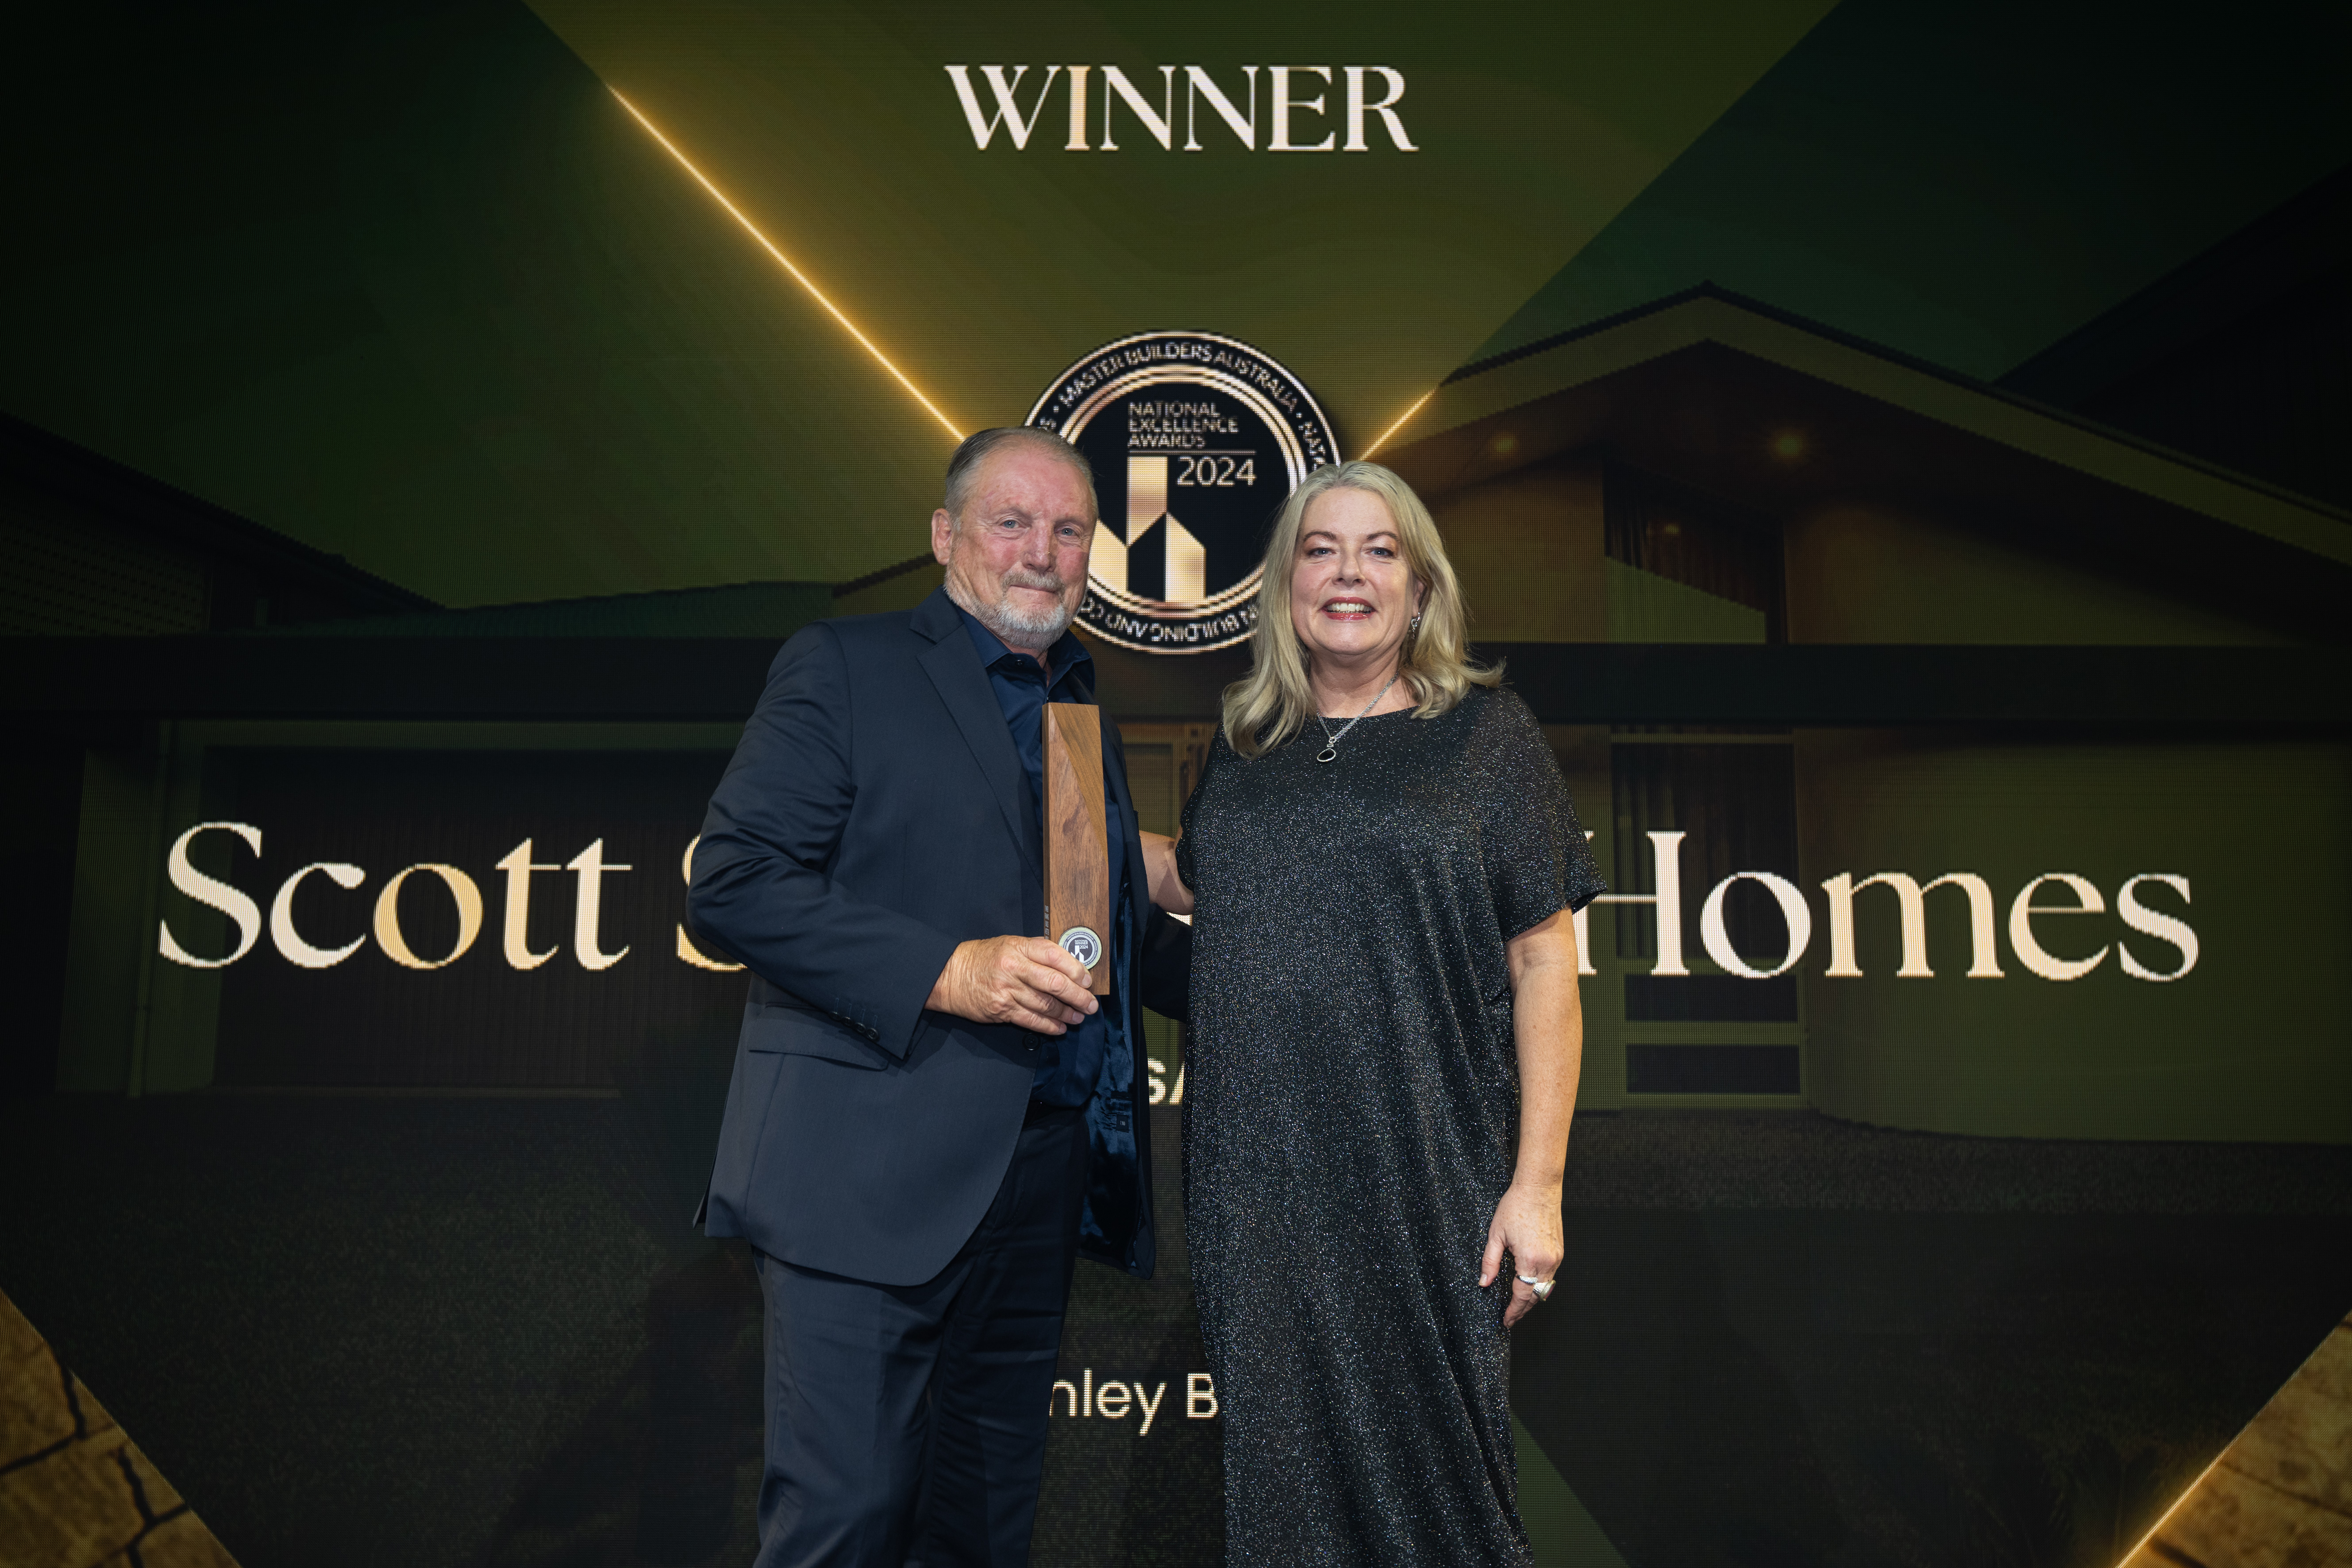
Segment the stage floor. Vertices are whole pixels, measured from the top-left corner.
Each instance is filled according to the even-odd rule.
[[[1523,1455],[1530,1530],[1549,1561],[1603,1564],[1587,1521],[1634,1568],[1704,1563],[1984,1564],[1994,1539],[2063,1563],[2145,1522],[2268,1397],[2352,1302],[2352,1149],[1990,1141],[1875,1131],[1803,1113],[1632,1112],[1581,1117],[1571,1149],[1565,1285],[1515,1347],[1515,1409],[1539,1452]],[[0,1284],[248,1568],[340,1563],[425,1565],[747,1562],[758,1450],[756,1293],[740,1253],[689,1230],[712,1112],[707,1085],[654,1077],[605,1098],[236,1094],[0,1100],[0,1175],[7,1193]],[[1156,1110],[1165,1268],[1151,1286],[1083,1266],[1065,1345],[1064,1373],[1094,1392],[1116,1381],[1133,1397],[1055,1424],[1037,1542],[1040,1564],[1213,1563],[1221,1539],[1216,1427],[1191,1379],[1203,1371],[1175,1215],[1178,1112]]]

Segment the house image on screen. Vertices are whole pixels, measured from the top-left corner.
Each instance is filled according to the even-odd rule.
[[[2274,471],[2297,441],[2293,375],[2263,403],[2220,389],[2316,353],[2270,309],[2210,335],[2183,334],[2283,238],[2261,227],[1995,385],[1972,381],[1706,286],[1456,372],[1383,456],[1431,501],[1468,595],[1479,647],[1510,656],[1512,682],[1548,723],[1612,893],[1585,915],[1586,1105],[1800,1105],[1887,1126],[1995,1135],[2332,1141],[2352,1136],[2352,994],[2339,960],[2352,929],[2340,889],[2352,835],[2342,686],[2352,524],[2343,510],[2129,433],[2121,423],[2195,432]]]

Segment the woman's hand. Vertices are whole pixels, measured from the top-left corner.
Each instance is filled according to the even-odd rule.
[[[1176,839],[1147,831],[1139,833],[1146,868],[1150,902],[1171,914],[1191,916],[1194,907],[1193,894],[1184,886],[1177,870]]]
[[[1505,1255],[1508,1251],[1515,1276],[1503,1321],[1507,1328],[1514,1325],[1538,1303],[1534,1289],[1516,1275],[1530,1276],[1540,1281],[1554,1280],[1564,1254],[1561,1187],[1557,1183],[1545,1187],[1516,1183],[1504,1194],[1491,1222],[1480,1282],[1482,1288],[1490,1285],[1503,1270]]]

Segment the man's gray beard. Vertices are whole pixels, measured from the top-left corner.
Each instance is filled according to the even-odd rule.
[[[950,596],[1008,646],[1043,648],[1056,640],[1071,623],[1072,614],[1066,601],[1058,599],[1050,608],[1033,613],[1021,611],[1009,600],[1012,586],[1038,584],[999,584],[999,598],[995,603],[962,604],[962,595],[952,593]]]
[[[998,603],[977,612],[977,618],[1009,646],[1020,641],[1047,647],[1067,628],[1072,617],[1066,602],[1057,600],[1050,608],[1029,614],[1015,607],[1010,601],[1009,588]]]

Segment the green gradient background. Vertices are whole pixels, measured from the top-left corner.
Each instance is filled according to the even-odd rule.
[[[2002,372],[2352,156],[2340,8],[2242,6],[2195,33],[2021,6],[1820,2],[1346,8],[1041,6],[618,5],[541,4],[106,14],[57,10],[26,26],[17,82],[5,205],[17,240],[0,258],[11,328],[0,406],[454,606],[779,578],[841,582],[919,552],[946,438],[622,112],[604,85],[626,90],[966,428],[1016,419],[1055,372],[1104,339],[1166,325],[1223,331],[1258,343],[1312,384],[1355,452],[1454,365],[1707,278],[1975,375]],[[1392,63],[1409,75],[1403,110],[1418,154],[1246,155],[1219,128],[1202,154],[1168,153],[1137,134],[1115,155],[1060,153],[1056,107],[1026,153],[975,152],[941,65],[1020,61],[1205,65],[1233,86],[1243,62]]]

